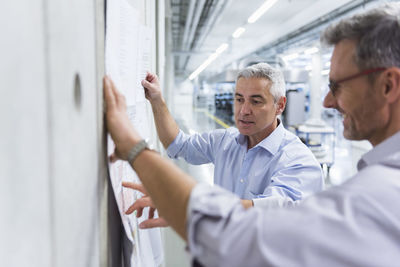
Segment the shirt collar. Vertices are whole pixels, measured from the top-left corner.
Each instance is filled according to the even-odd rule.
[[[278,123],[279,123],[277,127],[270,135],[265,138],[255,146],[251,149],[255,149],[257,147],[261,147],[265,149],[274,155],[278,152],[280,146],[285,135],[285,129],[283,126],[282,122],[278,119]],[[238,144],[243,145],[247,145],[247,136],[243,135],[239,133],[236,137],[236,140]]]
[[[360,170],[367,166],[374,164],[379,163],[383,161],[389,156],[394,153],[400,151],[400,131],[388,138],[376,146],[371,150],[362,156],[357,165],[358,170]]]

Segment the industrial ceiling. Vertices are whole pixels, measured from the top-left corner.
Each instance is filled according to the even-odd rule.
[[[170,0],[172,46],[173,46],[175,76],[181,79],[186,79],[223,44],[228,48],[211,64],[203,71],[201,75],[211,75],[222,71],[231,65],[238,65],[243,58],[256,55],[260,56],[276,51],[271,49],[278,46],[277,40],[286,45],[287,41],[312,30],[342,14],[357,8],[361,8],[366,4],[372,2],[381,2],[383,1],[360,0],[282,0],[272,1],[276,3],[268,10],[254,23],[248,23],[248,19],[261,5],[265,4],[266,0],[251,0],[247,1],[231,0]],[[233,38],[232,33],[239,27],[245,28],[244,33],[238,38]],[[319,32],[313,36],[315,40]]]

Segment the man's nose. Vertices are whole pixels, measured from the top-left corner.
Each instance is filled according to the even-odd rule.
[[[325,97],[323,102],[323,106],[327,108],[335,108],[336,106],[336,100],[335,95],[334,97],[331,91],[329,91]]]
[[[251,108],[249,103],[246,102],[242,104],[240,108],[240,113],[244,115],[247,115],[251,113]]]

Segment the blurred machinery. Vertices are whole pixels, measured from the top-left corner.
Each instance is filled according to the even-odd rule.
[[[304,70],[294,69],[289,70],[284,70],[283,72],[286,84],[286,92],[287,102],[285,110],[283,114],[283,121],[286,126],[296,126],[304,123],[306,114],[305,113],[309,105],[308,101],[306,97],[306,93],[308,78],[308,72]]]

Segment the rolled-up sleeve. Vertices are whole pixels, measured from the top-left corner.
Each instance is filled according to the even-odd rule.
[[[170,158],[177,158],[178,156],[179,151],[181,150],[183,145],[186,141],[188,138],[189,137],[185,135],[181,129],[178,134],[173,141],[168,147],[167,149],[167,153]]]
[[[188,163],[193,164],[201,164],[213,162],[215,161],[216,148],[220,144],[221,140],[224,136],[226,131],[222,130],[217,130],[209,132],[203,133],[197,133],[189,135],[180,130],[178,134],[172,143],[168,146],[167,151],[168,156],[175,159],[181,157],[185,159]]]
[[[269,185],[262,194],[256,195],[253,199],[254,206],[265,207],[274,207],[293,206],[298,204],[302,199],[321,191],[324,189],[324,176],[319,164],[310,152],[303,148],[303,153],[297,153],[297,156],[285,157],[279,164],[281,165],[273,175]]]
[[[255,233],[249,233],[246,221],[252,219],[242,206],[239,198],[235,195],[217,186],[209,186],[205,184],[198,184],[192,191],[188,207],[188,221],[187,228],[189,249],[192,256],[205,266],[251,266],[252,260],[248,258],[253,255],[253,250],[254,244],[252,239]],[[258,257],[257,262],[261,261]]]

